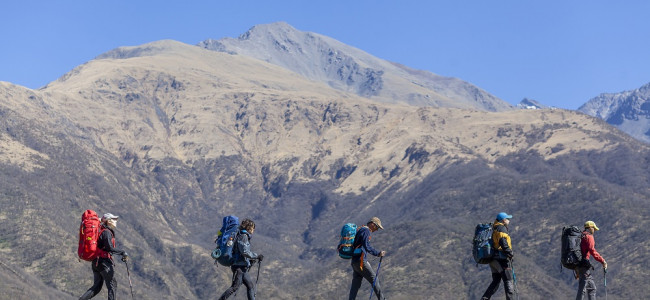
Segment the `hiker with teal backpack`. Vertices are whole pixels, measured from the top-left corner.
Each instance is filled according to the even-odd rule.
[[[224,300],[226,299],[236,292],[243,282],[246,287],[248,300],[255,300],[255,284],[248,272],[251,267],[251,260],[256,260],[260,263],[263,259],[263,255],[254,253],[250,249],[250,240],[255,230],[255,223],[249,219],[244,219],[239,226],[239,230],[235,236],[230,239],[235,243],[230,243],[232,250],[232,262],[230,266],[233,273],[233,278],[232,285],[221,295],[220,300]],[[220,256],[213,253],[213,257],[217,256],[216,260]],[[226,225],[226,221],[224,217],[224,225]]]
[[[375,249],[370,245],[371,233],[383,228],[380,219],[377,217],[373,217],[366,224],[357,230],[352,248],[356,250],[351,259],[351,263],[353,271],[353,278],[350,290],[349,297],[350,300],[355,300],[364,277],[372,286],[372,288],[378,300],[385,300],[381,290],[379,280],[377,280],[377,275],[369,263],[365,258],[369,254],[380,257],[385,256],[385,251],[379,251]]]
[[[493,226],[492,240],[493,242],[495,253],[494,257],[489,263],[492,275],[492,281],[480,300],[486,300],[491,299],[492,295],[498,290],[501,280],[504,284],[504,288],[507,300],[515,299],[514,294],[515,290],[513,282],[513,274],[512,265],[513,253],[510,236],[508,230],[508,226],[512,217],[512,216],[504,212],[500,212],[497,216]]]
[[[594,269],[590,261],[590,257],[593,256],[595,260],[602,264],[605,273],[607,268],[607,263],[599,253],[595,250],[595,241],[593,235],[599,229],[593,221],[587,221],[584,225],[585,230],[582,233],[580,245],[582,255],[582,259],[576,270],[579,281],[578,292],[575,300],[582,300],[587,293],[589,300],[595,300],[596,296],[596,285],[592,277],[591,270]]]
[[[114,254],[121,255],[122,262],[126,262],[128,258],[128,254],[124,251],[116,248],[114,231],[119,217],[109,213],[104,214],[99,221],[94,211],[89,210],[84,213],[80,230],[80,246],[78,252],[80,259],[92,261],[91,268],[93,272],[94,280],[93,286],[78,299],[83,300],[91,299],[100,292],[104,283],[107,287],[109,300],[114,300],[117,287],[117,283],[114,277],[114,264],[112,256]],[[88,235],[90,231],[94,231],[93,236]]]

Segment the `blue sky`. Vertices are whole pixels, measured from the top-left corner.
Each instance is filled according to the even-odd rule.
[[[132,0],[50,1],[14,0],[3,3],[0,10],[0,81],[6,81],[32,88],[39,88],[104,52],[120,46],[132,46],[163,39],[172,39],[193,45],[208,38],[236,37],[254,25],[283,21],[300,30],[320,33],[361,49],[377,57],[445,76],[457,77],[472,83],[506,101],[515,104],[526,97],[560,108],[575,109],[590,99],[604,92],[614,93],[638,88],[650,81],[650,0],[569,0],[523,1],[519,0],[413,1],[354,0],[350,1],[237,1],[164,1]]]

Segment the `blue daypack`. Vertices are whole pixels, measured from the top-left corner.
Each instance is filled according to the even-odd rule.
[[[233,215],[223,217],[223,223],[221,228],[215,241],[217,247],[212,252],[211,256],[220,264],[224,266],[231,266],[235,261],[237,257],[237,253],[233,253],[239,228],[239,218]]]
[[[492,237],[493,231],[493,223],[483,223],[476,226],[475,232],[473,240],[473,246],[472,251],[474,259],[477,264],[486,264],[490,263],[493,259],[495,255],[495,250]]]
[[[340,240],[337,248],[339,256],[344,259],[351,259],[352,257],[361,253],[361,249],[354,249],[353,246],[355,238],[357,231],[357,225],[352,223],[346,223],[341,230],[340,236]]]

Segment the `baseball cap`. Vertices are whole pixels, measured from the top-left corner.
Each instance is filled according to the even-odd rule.
[[[505,219],[511,219],[512,217],[512,215],[508,215],[507,213],[503,212],[502,212],[497,215],[496,220],[501,221]]]
[[[101,221],[103,222],[109,219],[119,219],[119,216],[114,215],[110,213],[105,213],[102,217]]]
[[[373,217],[369,220],[369,224],[371,222],[375,224],[378,228],[383,229],[384,229],[381,224],[381,222],[379,218],[377,217]]]
[[[584,225],[585,228],[595,228],[593,229],[598,230],[600,229],[596,226],[595,222],[591,221],[586,221]]]

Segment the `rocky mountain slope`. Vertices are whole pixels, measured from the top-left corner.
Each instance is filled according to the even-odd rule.
[[[590,100],[579,108],[578,111],[603,119],[621,130],[646,143],[650,143],[650,82],[638,89],[616,93],[604,93]]]
[[[293,71],[309,79],[325,83],[336,89],[349,92],[378,101],[393,103],[404,103],[421,106],[449,107],[473,109],[487,111],[501,111],[513,109],[511,105],[502,100],[471,84],[458,79],[441,76],[377,58],[361,50],[342,43],[329,37],[314,33],[300,31],[283,22],[255,26],[237,38],[225,38],[218,40],[209,39],[199,43],[201,47],[212,50],[251,57],[271,63]]]
[[[380,216],[387,230],[374,233],[372,244],[388,253],[382,264],[381,280],[390,299],[477,299],[489,282],[489,269],[473,264],[470,247],[474,224],[489,221],[501,210],[514,214],[512,229],[519,291],[524,299],[568,299],[574,295],[576,283],[569,272],[559,273],[559,239],[561,226],[594,219],[602,229],[597,236],[598,249],[609,262],[608,293],[610,299],[641,299],[649,293],[650,271],[642,267],[648,259],[649,168],[650,148],[595,118],[565,110],[518,110],[495,112],[382,103],[328,86],[281,67],[242,55],[233,55],[171,41],[164,41],[113,50],[79,67],[38,91],[0,82],[0,288],[18,299],[75,299],[91,285],[90,265],[76,261],[77,228],[82,211],[89,208],[121,215],[116,239],[132,256],[131,274],[137,299],[214,299],[230,284],[230,270],[214,266],[209,256],[222,216],[229,214],[253,218],[258,225],[252,244],[255,250],[264,254],[258,296],[264,299],[345,299],[351,276],[349,262],[338,258],[334,249],[341,226],[347,222],[363,223],[373,215]],[[120,298],[130,297],[123,263],[117,265]]]

